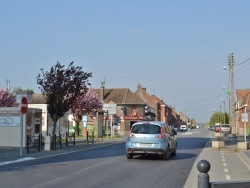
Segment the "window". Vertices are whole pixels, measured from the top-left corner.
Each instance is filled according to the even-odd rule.
[[[159,134],[161,131],[161,127],[157,125],[149,124],[138,124],[134,126],[133,127],[131,131],[131,133],[138,134]]]

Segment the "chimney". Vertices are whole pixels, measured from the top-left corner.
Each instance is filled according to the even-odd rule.
[[[142,88],[142,90],[146,92],[146,88],[144,88],[146,87]]]
[[[142,89],[142,85],[139,83],[137,86],[137,90],[141,90]]]

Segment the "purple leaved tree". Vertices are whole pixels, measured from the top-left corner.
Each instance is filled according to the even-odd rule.
[[[73,115],[73,121],[75,121],[76,125],[76,134],[79,135],[79,124],[83,117],[81,116],[95,113],[101,110],[103,105],[103,102],[99,100],[96,93],[90,88],[84,96],[79,96],[76,101],[72,106],[71,111]]]
[[[4,88],[1,88],[0,86],[0,107],[12,107],[16,106],[16,100],[10,92]]]

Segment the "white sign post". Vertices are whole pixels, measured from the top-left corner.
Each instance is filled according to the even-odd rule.
[[[112,124],[113,118],[112,118],[115,113],[116,115],[116,110],[117,104],[113,103],[108,103],[110,104],[103,104],[103,106],[102,110],[107,111],[108,111],[108,115],[111,115],[111,138],[113,134],[113,125]],[[108,139],[108,130],[107,132],[107,141]]]
[[[245,107],[245,113],[242,113],[242,122],[244,122],[244,140],[246,143],[246,124],[248,121],[248,113],[246,113],[246,105]]]

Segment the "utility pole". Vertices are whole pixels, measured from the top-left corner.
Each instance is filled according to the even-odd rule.
[[[234,107],[234,102],[235,104],[234,97],[234,68],[233,70],[234,66],[234,60],[233,53],[230,53],[229,58],[229,66],[230,82],[230,123],[229,121],[232,130],[231,131],[232,134],[235,134],[236,133],[235,126]]]
[[[9,91],[10,91],[10,82],[7,78],[6,80],[6,90]]]

